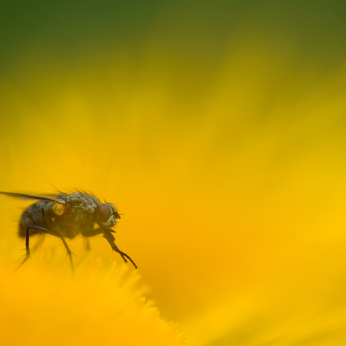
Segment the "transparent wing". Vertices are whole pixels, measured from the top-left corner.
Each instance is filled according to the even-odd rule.
[[[66,203],[62,200],[58,200],[55,198],[50,197],[46,196],[40,196],[24,194],[19,193],[5,192],[0,191],[0,194],[6,195],[12,197],[25,199],[40,200],[50,201],[56,203],[60,204],[64,204]]]

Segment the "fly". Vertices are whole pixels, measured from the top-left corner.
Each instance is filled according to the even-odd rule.
[[[86,193],[78,192],[69,194],[61,193],[53,197],[48,197],[6,192],[0,192],[2,194],[13,197],[36,200],[40,200],[33,204],[26,209],[21,216],[19,224],[19,236],[26,239],[26,257],[19,267],[27,261],[30,256],[30,251],[29,240],[30,236],[37,234],[49,234],[58,237],[62,240],[70,259],[72,270],[73,266],[72,253],[65,239],[73,239],[79,234],[87,238],[101,234],[107,240],[114,251],[118,252],[125,262],[130,261],[137,270],[137,267],[131,258],[116,246],[113,228],[120,216],[115,207],[110,203],[102,203],[95,197]]]

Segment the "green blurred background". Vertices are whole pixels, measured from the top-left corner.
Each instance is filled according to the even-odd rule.
[[[152,287],[151,299],[156,300],[164,317],[178,321],[194,345],[243,345],[276,340],[290,340],[292,344],[342,344],[346,334],[342,331],[345,314],[345,237],[346,109],[346,4],[342,1],[106,1],[89,1],[3,1],[0,6],[0,134],[1,190],[32,193],[54,192],[52,184],[60,189],[78,188],[92,191],[117,205],[122,216],[117,232],[117,245],[135,260],[145,282]],[[1,197],[2,243],[16,236],[16,219],[25,203]],[[106,260],[113,255],[101,237],[91,244]],[[77,239],[70,245],[77,254],[82,254],[82,241]]]

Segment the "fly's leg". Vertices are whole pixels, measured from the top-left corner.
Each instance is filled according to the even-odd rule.
[[[86,231],[82,232],[82,236],[84,237],[85,245],[85,249],[86,251],[90,251],[90,243],[89,238],[92,237],[96,236],[100,234],[102,234],[102,230],[100,228],[96,228],[94,229],[90,229]],[[112,232],[116,232],[114,231],[112,230]]]
[[[90,245],[90,243],[89,238],[100,234],[102,233],[100,229],[98,228],[96,229],[92,229],[86,232],[82,232],[83,238],[84,236],[85,247],[85,251],[88,252],[91,250]]]
[[[89,238],[84,238],[85,252],[83,256],[81,256],[78,264],[79,264],[83,263],[90,253],[90,251],[91,251]]]
[[[20,268],[21,268],[24,263],[29,259],[30,255],[29,237],[29,230],[35,226],[33,225],[29,225],[27,226],[26,235],[26,257],[22,262],[16,269],[15,272]]]
[[[90,252],[91,248],[90,247],[90,243],[89,238],[84,238],[85,246],[85,250],[86,252]]]
[[[93,229],[93,228],[86,231],[82,232],[82,236],[84,237],[85,251],[85,253],[83,257],[81,258],[80,263],[82,263],[88,256],[88,252],[89,254],[91,250],[90,246],[90,242],[89,238],[100,234],[102,233],[100,229],[99,228]]]
[[[15,271],[17,271],[29,258],[31,254],[29,243],[29,230],[32,229],[38,229],[35,227],[39,227],[40,226],[32,225],[28,225],[26,231],[26,257],[23,261],[17,268]],[[33,250],[34,252],[43,240],[43,237],[41,241],[40,239],[34,248]]]
[[[115,243],[115,239],[112,233],[115,233],[115,231],[111,229],[105,229],[98,228],[90,230],[81,234],[85,237],[90,237],[95,236],[102,233],[104,238],[106,238],[113,250],[119,253],[126,263],[128,258],[137,270],[136,265],[130,257],[126,254],[119,250]]]
[[[32,250],[32,251],[34,254],[37,250],[42,244],[44,240],[44,236],[42,233],[39,238],[39,239],[35,245]]]
[[[54,235],[60,238],[63,242],[67,251],[68,255],[70,259],[71,267],[73,273],[74,267],[72,257],[72,252],[69,247],[64,237],[59,230],[52,231],[52,230],[45,229],[45,230],[53,233],[48,233]]]
[[[34,229],[39,231],[43,233],[49,234],[60,238],[63,242],[69,256],[71,264],[72,272],[74,268],[72,257],[72,253],[65,239],[59,231],[54,231],[41,226],[35,225],[29,225],[27,228],[26,238],[26,242],[27,256],[25,259],[17,269],[19,269],[25,262],[30,256],[29,239],[29,229]]]
[[[130,260],[130,261],[134,266],[137,270],[137,266],[136,265],[130,257],[126,254],[119,250],[114,241],[116,240],[111,232],[115,232],[114,231],[107,229],[100,229],[103,234],[103,237],[107,239],[113,250],[119,253],[125,262],[127,262],[126,258]]]

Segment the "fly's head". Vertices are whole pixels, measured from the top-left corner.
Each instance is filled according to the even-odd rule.
[[[120,219],[120,215],[118,213],[116,209],[112,204],[108,203],[105,203],[98,206],[96,214],[96,219],[97,223],[100,227],[101,228],[109,228],[113,227],[116,223],[116,219]]]

